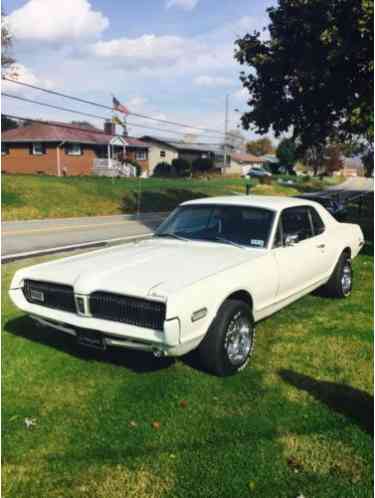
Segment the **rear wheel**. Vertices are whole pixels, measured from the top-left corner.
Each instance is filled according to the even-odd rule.
[[[349,296],[352,291],[353,279],[353,275],[351,259],[347,252],[342,253],[330,278],[326,285],[322,289],[325,295],[336,298],[345,298]]]
[[[222,305],[214,321],[208,331],[198,350],[202,363],[207,370],[219,376],[227,376],[232,375],[244,368],[248,362],[254,348],[255,335],[255,331],[253,319],[251,311],[248,305],[241,301],[235,300],[227,300]]]

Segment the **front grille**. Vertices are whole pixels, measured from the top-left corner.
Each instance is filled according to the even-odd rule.
[[[166,312],[166,307],[165,303],[158,302],[132,297],[97,291],[90,295],[90,311],[93,317],[125,323],[132,325],[159,330],[163,330],[164,323]]]
[[[23,292],[25,297],[28,302],[51,308],[72,312],[76,312],[74,297],[73,287],[66,285],[30,280],[25,280],[24,283]],[[42,293],[43,300],[37,299],[32,295],[32,291],[36,291],[36,293]]]

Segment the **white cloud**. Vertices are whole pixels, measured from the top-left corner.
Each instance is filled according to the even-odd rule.
[[[206,75],[202,75],[194,78],[193,83],[198,86],[209,87],[216,87],[229,86],[233,84],[233,80],[229,78],[224,77],[210,76]]]
[[[172,7],[179,7],[185,10],[190,11],[188,10],[193,10],[197,4],[198,4],[199,0],[167,0],[166,3],[166,8],[168,9]]]
[[[185,58],[193,53],[199,54],[200,45],[192,40],[176,36],[157,36],[153,34],[145,34],[137,38],[132,39],[128,38],[120,38],[107,41],[99,41],[93,44],[89,47],[89,51],[95,56],[108,59],[115,59],[122,65],[124,64],[133,68],[152,67],[163,65],[167,63],[174,63],[179,60]]]
[[[148,100],[147,98],[139,96],[135,96],[137,97],[133,97],[128,101],[127,105],[132,109],[143,109]]]
[[[8,78],[25,83],[29,84],[43,87],[47,89],[51,89],[56,86],[53,81],[36,76],[33,71],[28,68],[24,65],[19,63],[13,63],[10,67],[7,73]],[[2,90],[6,92],[17,93],[17,94],[24,93],[28,93],[31,91],[26,87],[12,83],[8,81],[4,80],[2,83]]]
[[[12,12],[8,17],[10,30],[16,39],[25,40],[52,41],[75,40],[96,36],[109,26],[109,21],[101,12],[93,10],[89,0],[29,0],[26,4]]]

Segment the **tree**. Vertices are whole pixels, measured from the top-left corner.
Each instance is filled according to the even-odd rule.
[[[313,170],[313,175],[315,176],[322,172],[322,170],[324,167],[325,147],[320,145],[314,145],[316,146],[311,146],[306,149],[302,158],[304,164]]]
[[[191,171],[192,169],[191,164],[188,160],[181,158],[176,158],[172,160],[172,166],[175,170],[177,175],[181,177],[188,177],[191,175]]]
[[[12,66],[16,60],[10,56],[9,52],[12,44],[12,36],[9,30],[7,21],[7,17],[3,10],[1,13],[2,18],[1,19],[1,70],[2,76],[8,75],[14,75],[12,72]]]
[[[276,155],[281,165],[286,167],[289,169],[293,167],[297,159],[296,150],[296,146],[293,139],[288,138],[284,138],[279,144],[276,151]]]
[[[336,171],[342,170],[343,166],[343,162],[342,147],[336,144],[331,144],[326,149],[326,154],[325,163],[326,173],[330,176]]]
[[[248,103],[251,109],[241,117],[245,130],[252,126],[258,133],[265,134],[272,128],[276,136],[291,130],[301,153],[310,147],[323,145],[329,141],[346,141],[351,135],[358,135],[372,142],[373,134],[373,0],[279,0],[278,5],[268,9],[270,39],[262,39],[259,32],[248,34],[236,41],[235,57],[239,63],[250,67],[250,73],[241,72],[241,79],[250,96]]]
[[[199,172],[204,173],[209,171],[213,169],[214,167],[214,162],[212,159],[206,158],[196,158],[192,163],[192,170],[195,172]]]
[[[370,178],[373,174],[374,168],[374,153],[373,146],[371,146],[366,152],[365,151],[361,157],[365,170],[365,175]]]
[[[261,156],[274,153],[275,150],[273,145],[271,141],[268,137],[258,139],[247,142],[246,146],[247,152],[253,154],[257,156]]]
[[[166,162],[159,162],[155,167],[153,172],[153,176],[158,177],[171,177],[176,176],[174,168],[168,163]]]

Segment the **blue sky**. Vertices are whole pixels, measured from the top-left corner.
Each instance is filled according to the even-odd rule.
[[[224,94],[230,94],[230,128],[235,128],[239,121],[235,108],[246,109],[246,93],[242,91],[238,76],[241,68],[233,59],[233,42],[237,36],[261,27],[267,23],[266,9],[276,0],[136,0],[8,0],[2,3],[8,15],[8,23],[14,35],[13,53],[18,65],[16,69],[20,80],[70,93],[110,105],[112,93],[132,111],[199,126],[224,129]],[[28,104],[3,99],[3,112],[35,117],[69,121],[78,118],[66,113],[52,111]],[[10,83],[5,85],[4,90],[33,98],[90,112],[99,112],[89,106],[85,107],[28,90],[21,89]],[[130,133],[137,135],[152,131],[133,126]],[[146,124],[138,118],[128,118],[134,123]],[[251,137],[254,133],[246,132],[245,137]],[[105,117],[109,113],[98,111]],[[177,129],[168,128],[173,132],[177,133]]]

